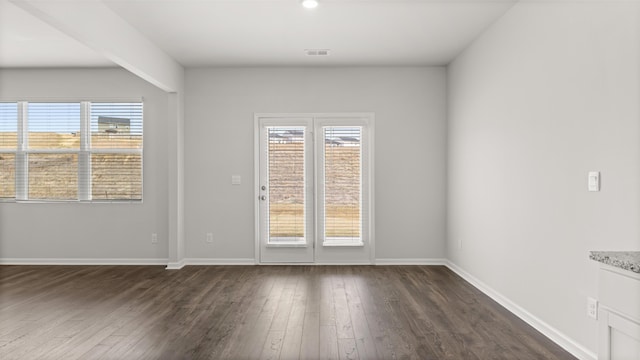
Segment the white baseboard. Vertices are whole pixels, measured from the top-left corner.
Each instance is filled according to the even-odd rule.
[[[167,265],[167,259],[139,258],[69,258],[0,258],[0,265]]]
[[[445,265],[446,267],[448,261],[443,258],[384,258],[375,260],[375,265]]]
[[[182,269],[185,265],[186,264],[185,259],[183,259],[177,262],[168,262],[166,265],[166,270],[178,270]]]
[[[184,258],[184,265],[255,265],[256,263],[255,259],[251,258]]]
[[[370,262],[370,261],[366,260],[365,261],[345,262],[319,262],[307,264],[313,266],[313,265],[320,266],[362,266],[375,265]]]
[[[531,326],[571,354],[581,360],[597,360],[597,355],[564,334],[558,330],[530,313],[526,310],[470,274],[452,262],[447,260],[446,266],[472,285]]]

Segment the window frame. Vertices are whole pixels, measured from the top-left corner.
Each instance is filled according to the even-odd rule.
[[[0,149],[0,153],[15,154],[15,198],[0,198],[0,203],[126,203],[139,204],[143,203],[144,197],[144,104],[143,98],[131,99],[103,99],[86,100],[70,99],[46,99],[10,100],[0,99],[0,103],[17,103],[17,142],[15,150]],[[29,148],[28,107],[29,103],[80,103],[80,145],[78,149],[63,149]],[[91,148],[91,103],[139,103],[142,107],[142,139],[140,148]],[[92,183],[91,162],[92,154],[132,154],[140,156],[140,166],[141,188],[140,199],[92,199]],[[29,199],[29,154],[76,154],[78,161],[77,199]]]
[[[362,247],[372,242],[373,205],[372,186],[373,163],[372,142],[372,116],[349,117],[316,117],[314,121],[316,168],[316,215],[317,229],[316,240],[323,247]],[[358,240],[338,239],[327,239],[326,233],[325,183],[326,179],[325,170],[325,148],[324,129],[330,127],[341,128],[359,127],[361,132],[360,155],[360,236]]]

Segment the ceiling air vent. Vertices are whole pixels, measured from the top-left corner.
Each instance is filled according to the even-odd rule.
[[[328,56],[329,54],[329,49],[305,49],[305,51],[306,55],[311,56]]]

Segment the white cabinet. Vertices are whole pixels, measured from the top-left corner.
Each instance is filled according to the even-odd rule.
[[[598,313],[599,321],[599,337],[598,360],[640,360],[640,274],[602,264],[599,271],[599,298],[600,304]]]

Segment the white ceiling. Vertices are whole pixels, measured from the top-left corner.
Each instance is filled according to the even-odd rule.
[[[320,6],[313,10],[304,9],[297,0],[102,0],[110,9],[129,23],[160,48],[184,66],[235,66],[378,65],[438,65],[447,64],[482,32],[510,8],[518,0],[320,0]],[[5,0],[0,0],[0,67],[37,67],[114,66],[111,62],[101,57],[95,52]],[[308,57],[303,50],[309,48],[331,49],[328,57]]]
[[[111,62],[87,47],[5,0],[0,0],[0,67],[95,67],[116,66]]]

